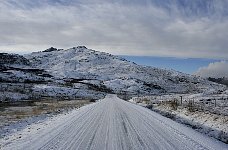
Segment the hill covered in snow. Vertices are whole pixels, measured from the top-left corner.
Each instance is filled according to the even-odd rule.
[[[22,56],[14,55],[23,60],[24,64],[16,63],[2,63],[2,68],[8,66],[5,70],[0,72],[0,79],[5,82],[13,77],[15,79],[20,78],[23,83],[25,78],[30,77],[28,81],[33,84],[29,84],[31,97],[38,96],[57,96],[78,97],[101,98],[107,93],[111,93],[133,95],[146,95],[174,93],[204,93],[219,92],[223,91],[225,87],[196,76],[186,74],[172,70],[166,70],[153,67],[138,65],[123,58],[106,53],[88,49],[84,46],[78,46],[66,50],[53,48],[53,47],[41,52],[35,52]],[[32,82],[35,78],[37,82]],[[6,57],[1,57],[0,59],[4,59]],[[11,67],[17,64],[17,67]]]
[[[110,89],[114,92],[126,91],[131,93],[135,93],[139,92],[145,94],[170,93],[189,93],[202,92],[209,89],[217,89],[219,86],[207,80],[194,76],[189,75],[175,71],[171,70],[165,70],[157,68],[145,66],[141,66],[117,56],[106,53],[88,49],[84,46],[79,46],[64,50],[56,50],[48,52],[46,51],[33,53],[25,56],[33,65],[33,67],[45,69],[47,71],[53,76],[61,79],[64,78],[79,80],[83,82],[105,86]]]

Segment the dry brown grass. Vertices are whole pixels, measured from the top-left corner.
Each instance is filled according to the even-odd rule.
[[[18,121],[25,118],[33,116],[37,116],[42,114],[46,114],[55,113],[53,114],[59,113],[64,111],[68,111],[72,109],[81,107],[87,104],[91,103],[90,100],[68,100],[66,101],[46,100],[44,101],[34,102],[34,105],[30,106],[4,106],[4,109],[1,109],[0,114],[0,127],[4,125],[8,124],[12,122]]]

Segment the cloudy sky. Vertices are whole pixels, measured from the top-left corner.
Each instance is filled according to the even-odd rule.
[[[2,0],[0,3],[0,51],[8,52],[25,53],[42,50],[52,46],[59,48],[67,48],[79,45],[85,45],[90,48],[107,52],[114,54],[121,55],[172,57],[183,58],[206,58],[224,60],[228,60],[228,0]]]

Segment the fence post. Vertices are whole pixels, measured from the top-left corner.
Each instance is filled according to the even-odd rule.
[[[215,108],[216,106],[216,99],[214,99],[215,101]]]
[[[226,107],[226,98],[222,99],[224,100],[223,107]]]
[[[128,99],[127,98],[126,91],[124,91],[124,100]]]
[[[203,111],[205,111],[205,99],[203,99]]]
[[[183,96],[180,96],[181,100],[181,107],[182,105],[182,100]]]

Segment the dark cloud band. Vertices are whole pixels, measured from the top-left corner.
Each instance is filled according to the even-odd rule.
[[[86,45],[91,48],[98,49],[115,54],[142,55],[170,56],[179,57],[193,57],[216,58],[228,58],[228,54],[227,50],[228,44],[227,38],[228,34],[227,30],[228,26],[227,11],[226,7],[228,2],[224,0],[219,1],[215,0],[206,1],[202,0],[185,1],[181,0],[166,0],[162,1],[158,0],[128,1],[122,1],[84,0],[70,0],[66,1],[60,0],[56,1],[52,0],[42,0],[38,1],[22,0],[6,0],[0,4],[0,50],[19,52],[17,51],[31,51],[44,49],[50,46],[55,46],[61,48],[71,47],[77,45]]]

